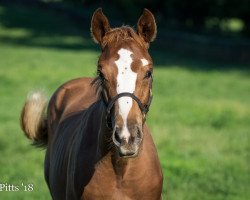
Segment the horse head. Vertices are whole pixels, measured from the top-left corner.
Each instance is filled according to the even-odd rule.
[[[145,8],[138,21],[136,31],[130,27],[124,26],[117,28],[111,28],[108,20],[100,8],[94,12],[91,23],[91,31],[94,41],[100,45],[102,51],[98,61],[97,73],[98,75],[97,80],[99,81],[101,88],[101,95],[103,100],[107,106],[107,117],[110,122],[107,122],[112,130],[112,139],[120,156],[125,157],[134,157],[138,154],[140,145],[143,139],[143,125],[145,121],[145,117],[151,102],[152,96],[152,76],[153,70],[152,59],[148,53],[149,43],[155,39],[157,30],[155,20],[153,14]]]

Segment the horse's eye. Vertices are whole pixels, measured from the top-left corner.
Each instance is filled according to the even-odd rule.
[[[147,79],[152,77],[152,71],[150,70],[146,72],[145,77],[146,79],[147,77]]]

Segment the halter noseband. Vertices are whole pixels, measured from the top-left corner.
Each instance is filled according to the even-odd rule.
[[[102,96],[102,100],[107,107],[107,117],[106,115],[107,120],[107,124],[108,128],[112,128],[112,123],[110,118],[110,114],[111,110],[112,109],[114,104],[119,98],[124,97],[130,97],[137,102],[138,105],[141,111],[144,115],[145,116],[149,110],[150,105],[153,97],[151,93],[150,95],[147,104],[143,105],[138,97],[136,97],[133,93],[123,92],[124,93],[120,93],[112,98],[107,102],[106,102],[103,94],[102,92],[101,98]]]

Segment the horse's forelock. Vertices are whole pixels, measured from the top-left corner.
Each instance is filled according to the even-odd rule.
[[[121,26],[123,27],[115,28],[112,29],[108,32],[107,32],[103,39],[103,43],[102,45],[103,49],[106,45],[113,45],[117,43],[119,41],[129,40],[133,40],[143,47],[146,48],[148,48],[148,46],[143,40],[134,30],[134,29],[128,26]]]

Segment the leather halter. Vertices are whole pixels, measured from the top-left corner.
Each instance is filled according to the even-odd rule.
[[[113,107],[115,103],[119,98],[124,97],[130,97],[137,102],[138,105],[141,111],[144,115],[145,116],[149,110],[150,105],[153,97],[151,93],[150,95],[147,104],[143,105],[138,97],[136,97],[133,93],[123,92],[124,93],[120,93],[112,98],[107,102],[106,102],[103,94],[102,92],[101,98],[102,96],[102,101],[103,101],[107,108],[107,113],[106,117],[107,121],[107,127],[111,129],[112,128],[112,124],[110,114],[111,110]],[[144,118],[145,120],[145,117]]]

